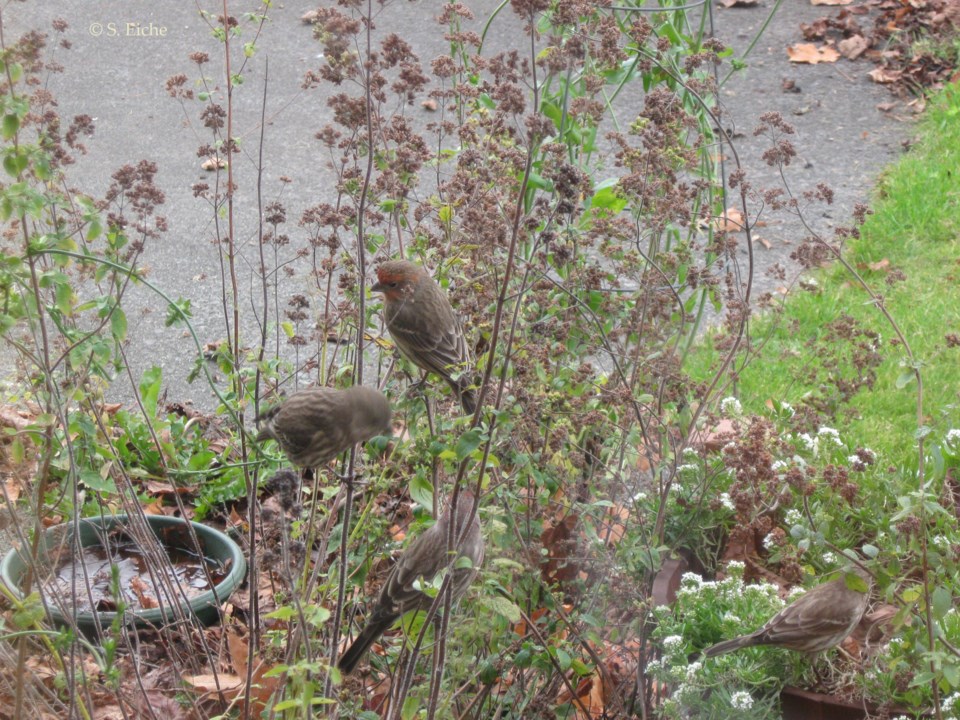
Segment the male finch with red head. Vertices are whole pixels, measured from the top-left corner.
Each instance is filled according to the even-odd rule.
[[[257,437],[258,443],[268,439],[275,440],[293,465],[311,468],[321,467],[356,443],[368,440],[374,436],[390,432],[391,411],[385,396],[377,390],[362,386],[354,386],[344,390],[325,387],[313,387],[298,392],[280,404],[265,411],[256,420],[262,425]]]
[[[476,398],[471,387],[473,383],[472,362],[461,326],[444,292],[423,268],[409,261],[399,260],[384,262],[377,269],[378,282],[370,289],[384,294],[384,319],[390,335],[400,352],[423,371],[435,373],[447,382],[459,400],[466,413],[473,413],[476,407]]]
[[[464,491],[459,494],[454,521],[452,508],[448,507],[435,524],[418,536],[401,555],[391,570],[381,590],[376,606],[368,616],[365,627],[338,661],[338,668],[345,674],[351,673],[370,646],[400,617],[407,612],[429,609],[435,599],[420,590],[420,582],[430,583],[443,568],[451,568],[450,589],[453,601],[459,599],[468,589],[482,562],[484,555],[484,544],[478,517],[474,510],[476,499],[472,492]],[[456,545],[455,553],[448,553],[448,534],[453,522],[453,541]],[[460,558],[469,558],[469,565],[461,564]]]

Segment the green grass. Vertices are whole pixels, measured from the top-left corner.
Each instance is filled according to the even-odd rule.
[[[882,297],[922,366],[923,423],[941,431],[960,426],[960,348],[947,346],[946,333],[960,334],[960,87],[953,85],[933,100],[920,128],[920,140],[902,160],[887,171],[880,182],[861,238],[849,244],[845,258]],[[914,453],[917,418],[917,384],[898,387],[897,379],[906,371],[904,349],[891,342],[896,334],[851,273],[839,263],[814,275],[820,288],[812,293],[798,289],[787,300],[782,319],[761,319],[753,325],[754,342],[770,337],[761,353],[739,376],[738,394],[745,410],[759,412],[769,398],[796,404],[814,388],[797,379],[802,370],[821,362],[820,354],[811,351],[808,342],[823,335],[825,324],[846,313],[880,335],[882,360],[873,390],[862,390],[838,413],[837,424],[848,441],[871,447],[887,460],[898,464]],[[904,273],[906,279],[888,286],[886,280],[895,269]],[[716,358],[711,348],[704,347],[700,361]],[[870,269],[883,261],[890,262],[884,269]]]

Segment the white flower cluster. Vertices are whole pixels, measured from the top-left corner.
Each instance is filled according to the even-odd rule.
[[[742,406],[740,402],[737,398],[730,396],[721,400],[720,407],[722,413],[727,416],[734,417],[742,415]]]
[[[670,635],[672,636],[665,637],[662,642],[664,650],[669,653],[671,653],[675,651],[683,645],[683,638],[679,635]]]
[[[960,700],[960,693],[954,693],[944,698],[941,704],[941,708],[944,713],[951,713],[957,705],[957,701]]]
[[[797,438],[804,446],[807,450],[815,456],[817,455],[819,448],[819,442],[817,438],[813,438],[807,433],[802,433]]]
[[[730,705],[735,710],[745,711],[751,709],[753,705],[753,699],[750,693],[746,691],[737,691],[732,694],[730,698]]]
[[[728,492],[722,492],[719,498],[721,505],[725,508],[731,511],[735,511],[736,507],[732,500]]]
[[[842,447],[843,443],[837,430],[829,427],[820,427],[817,433],[818,439],[823,439],[830,442],[837,447]]]

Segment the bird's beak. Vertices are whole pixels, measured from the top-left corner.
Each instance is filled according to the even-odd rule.
[[[385,288],[379,281],[376,283],[370,288],[372,292],[385,292]]]

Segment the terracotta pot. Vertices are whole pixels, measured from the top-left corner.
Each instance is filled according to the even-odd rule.
[[[783,720],[861,720],[868,717],[863,703],[854,703],[843,700],[835,696],[823,694],[788,686],[781,691],[781,708]]]

